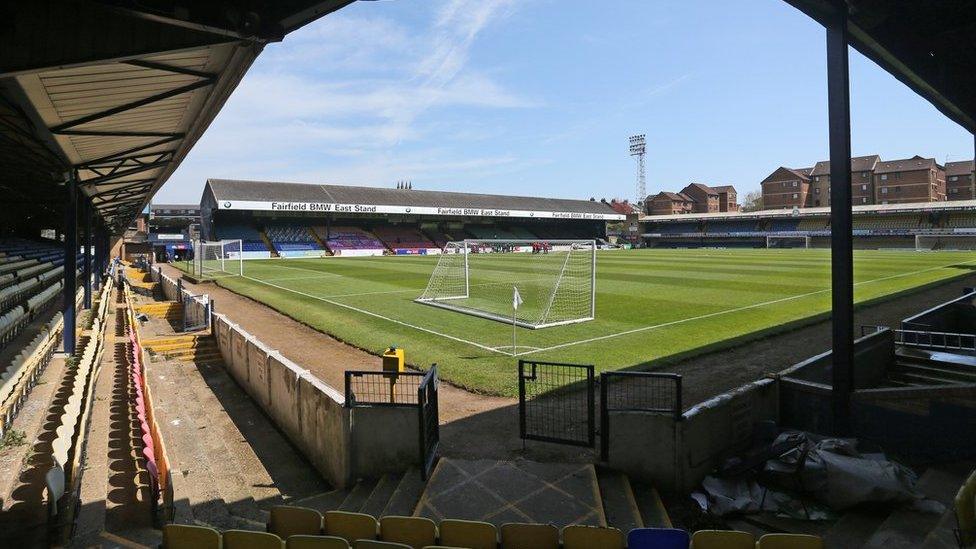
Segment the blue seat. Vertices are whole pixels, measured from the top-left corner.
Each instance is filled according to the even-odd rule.
[[[628,549],[688,549],[690,542],[689,534],[686,531],[678,529],[650,528],[637,528],[632,530],[628,533],[627,540],[627,545]]]

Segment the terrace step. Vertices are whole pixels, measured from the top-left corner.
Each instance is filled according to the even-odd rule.
[[[382,516],[385,509],[397,487],[403,474],[389,473],[379,479],[372,492],[362,506],[361,512],[373,515],[377,517]]]
[[[959,384],[959,381],[945,378],[940,376],[939,377],[913,372],[901,371],[889,374],[889,379],[900,381],[912,382],[918,385],[923,385],[927,386],[936,385],[950,385]]]
[[[643,527],[644,523],[639,509],[628,476],[620,472],[600,467],[596,469],[597,479],[602,501],[602,505],[607,525],[615,527],[625,532],[635,528]]]
[[[925,513],[908,509],[898,509],[891,513],[864,545],[865,549],[889,549],[918,548],[933,531],[937,530],[942,521],[943,514]],[[960,474],[933,468],[922,474],[915,488],[927,497],[945,505],[950,509],[955,492],[965,479]]]
[[[396,488],[387,503],[382,513],[385,516],[410,516],[414,514],[418,503],[427,483],[422,479],[419,468],[411,468],[403,474]]]
[[[360,479],[340,505],[339,504],[338,510],[353,512],[361,512],[365,503],[375,488],[378,482],[376,479]]]
[[[933,377],[949,379],[969,383],[976,383],[976,372],[968,372],[953,368],[939,367],[932,365],[906,364],[898,363],[894,366],[893,371],[900,372],[914,373]]]

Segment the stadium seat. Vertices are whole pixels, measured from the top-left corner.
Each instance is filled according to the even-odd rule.
[[[761,537],[756,545],[757,549],[821,549],[824,547],[822,539],[816,536],[797,534],[766,534]]]
[[[627,545],[628,549],[688,549],[690,544],[690,540],[687,532],[679,529],[659,528],[636,528],[629,532],[627,538]]]
[[[282,539],[276,535],[270,533],[240,530],[228,530],[223,533],[222,540],[223,549],[281,549],[285,546]]]
[[[559,531],[555,526],[547,524],[525,523],[506,523],[501,528],[501,549],[523,549],[527,548],[540,549],[558,549],[559,543]]]
[[[267,525],[267,531],[286,539],[293,535],[316,535],[322,533],[322,516],[317,510],[294,506],[276,506],[271,509],[269,521]]]
[[[373,540],[360,539],[355,541],[353,544],[353,549],[412,549],[409,545],[398,543]]]
[[[421,549],[425,546],[431,545],[437,542],[437,529],[435,524],[432,520],[423,517],[387,516],[380,519],[380,539],[389,542],[403,543],[417,549]]]
[[[694,549],[754,549],[756,544],[755,536],[750,533],[738,531],[708,530],[700,530],[693,534],[691,540],[691,547]]]
[[[496,549],[498,542],[497,528],[492,524],[484,522],[450,519],[441,520],[439,525],[440,541],[443,545],[463,547],[469,549]]]
[[[286,539],[286,549],[350,549],[349,543],[342,538],[333,536],[307,535],[292,535]]]
[[[562,531],[563,549],[624,549],[625,538],[622,532],[617,528],[585,526],[581,525],[566,526]]]
[[[190,547],[202,549],[219,549],[221,546],[221,536],[219,532],[212,528],[198,526],[179,524],[168,524],[163,527],[162,536],[162,545],[163,549],[180,549]]]
[[[376,538],[378,527],[377,521],[373,516],[366,514],[341,511],[327,511],[324,516],[324,534],[332,536],[337,536],[345,539],[350,542],[357,540]]]

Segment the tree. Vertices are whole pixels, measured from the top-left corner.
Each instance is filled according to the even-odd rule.
[[[763,201],[762,192],[759,190],[755,190],[747,193],[744,198],[741,207],[741,211],[748,212],[758,211],[763,209]]]

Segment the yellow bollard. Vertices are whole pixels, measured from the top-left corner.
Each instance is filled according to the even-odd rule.
[[[385,350],[382,356],[382,365],[383,371],[390,381],[390,404],[396,404],[396,385],[399,373],[405,371],[405,365],[404,367],[405,357],[404,350],[391,345],[391,347]]]

